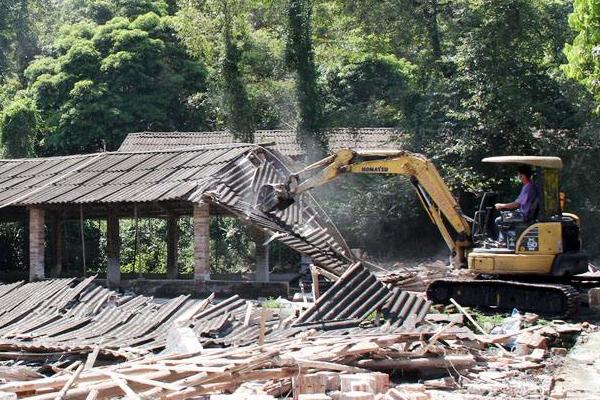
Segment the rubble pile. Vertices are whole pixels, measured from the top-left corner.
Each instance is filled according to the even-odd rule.
[[[23,398],[48,399],[156,398],[173,399],[267,399],[292,397],[302,400],[331,399],[376,399],[529,398],[560,397],[565,394],[557,391],[549,371],[557,365],[579,333],[597,329],[594,325],[538,320],[537,316],[516,314],[504,320],[494,332],[476,322],[471,311],[457,305],[431,310],[428,302],[417,295],[384,285],[356,263],[313,304],[299,313],[264,307],[236,296],[220,301],[210,297],[198,300],[181,297],[160,305],[143,296],[123,296],[85,281],[60,280],[0,287],[0,357],[11,362],[0,368],[0,399]],[[40,293],[23,301],[24,293]]]

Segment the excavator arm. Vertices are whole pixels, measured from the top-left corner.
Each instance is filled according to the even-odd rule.
[[[390,150],[370,151],[359,151],[348,149],[343,149],[323,159],[290,176],[285,184],[265,185],[259,193],[258,205],[262,210],[268,212],[278,209],[285,209],[302,193],[327,183],[345,174],[395,174],[409,177],[414,185],[420,200],[431,220],[435,224],[459,265],[466,265],[465,249],[472,247],[471,225],[432,162],[422,155],[403,151]],[[455,232],[454,236],[450,232],[444,218]]]

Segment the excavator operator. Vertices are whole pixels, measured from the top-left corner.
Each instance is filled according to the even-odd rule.
[[[521,222],[531,222],[535,217],[538,201],[538,196],[537,189],[532,179],[532,168],[528,165],[522,165],[518,167],[517,176],[523,186],[519,195],[512,203],[495,203],[495,209],[501,211],[501,215],[495,220],[496,225],[499,229],[499,233],[498,242],[505,242],[504,232],[502,228],[507,224]]]

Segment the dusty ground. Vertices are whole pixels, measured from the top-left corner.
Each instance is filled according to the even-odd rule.
[[[589,334],[580,336],[579,341],[566,356],[561,368],[557,372],[555,376],[556,382],[555,389],[553,393],[557,395],[564,393],[567,399],[600,399],[600,332],[594,332]]]

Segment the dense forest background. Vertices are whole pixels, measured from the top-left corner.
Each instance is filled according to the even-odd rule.
[[[195,131],[229,129],[241,140],[251,140],[254,129],[296,129],[301,142],[312,159],[323,152],[328,127],[396,127],[405,132],[399,146],[426,154],[437,164],[469,214],[483,190],[497,190],[509,202],[519,190],[510,170],[493,169],[479,162],[485,156],[512,154],[558,155],[564,158],[563,187],[569,198],[567,209],[582,218],[587,250],[596,258],[600,253],[600,204],[597,191],[600,183],[600,132],[597,119],[600,101],[600,0],[84,0],[0,0],[0,144],[4,158],[46,156],[116,149],[129,131]],[[409,184],[401,179],[365,177],[341,181],[320,192],[324,205],[351,244],[377,256],[424,255],[442,245],[435,229],[429,224],[414,197]],[[218,268],[225,270],[251,261],[251,244],[236,221],[218,220],[213,223]],[[164,269],[164,248],[149,231],[164,232],[164,221],[153,221],[138,229],[149,234],[143,243],[149,271]],[[23,238],[18,227],[5,226],[0,233],[6,249]],[[102,222],[85,226],[88,240],[102,242]],[[125,251],[132,227],[131,223],[123,228]],[[102,265],[102,254],[96,254],[97,265]]]

